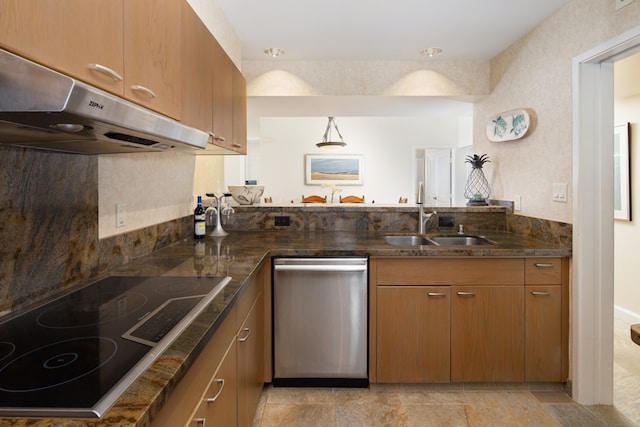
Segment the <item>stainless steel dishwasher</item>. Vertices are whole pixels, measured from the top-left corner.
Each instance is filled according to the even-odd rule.
[[[368,387],[368,325],[367,258],[273,258],[273,294],[274,386],[315,386]]]

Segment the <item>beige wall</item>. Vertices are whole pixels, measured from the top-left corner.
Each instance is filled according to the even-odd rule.
[[[627,315],[635,315],[634,324],[640,319],[640,269],[637,258],[637,243],[640,238],[640,174],[638,170],[640,163],[639,137],[640,127],[640,53],[615,64],[615,79],[617,96],[615,106],[615,124],[630,123],[631,189],[632,193],[631,200],[632,221],[616,220],[614,224],[615,257],[614,262],[615,290],[614,304],[619,308],[627,311]],[[632,80],[628,81],[625,76],[629,76]]]
[[[474,105],[474,152],[487,154],[491,157],[494,176],[494,198],[512,200],[517,194],[522,197],[522,215],[572,223],[572,59],[582,53],[599,45],[640,24],[640,2],[636,2],[616,12],[613,1],[595,0],[575,0],[491,61],[491,95]],[[519,108],[533,109],[537,117],[537,128],[528,136],[520,141],[495,143],[489,142],[485,135],[485,126],[490,117],[498,113]],[[552,183],[565,182],[569,184],[569,199],[567,203],[552,202]]]

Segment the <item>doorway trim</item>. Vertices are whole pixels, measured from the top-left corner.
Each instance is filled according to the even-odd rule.
[[[640,50],[640,26],[573,59],[573,214],[572,302],[571,329],[573,399],[583,405],[613,404],[613,270],[614,250],[613,221],[613,136],[614,114],[614,82],[613,63]]]

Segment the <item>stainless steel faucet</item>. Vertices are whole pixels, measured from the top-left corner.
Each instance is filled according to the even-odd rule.
[[[416,202],[418,206],[418,234],[425,234],[425,227],[426,223],[432,216],[438,213],[434,210],[433,212],[427,213],[424,212],[424,186],[422,180],[418,184],[418,192]]]

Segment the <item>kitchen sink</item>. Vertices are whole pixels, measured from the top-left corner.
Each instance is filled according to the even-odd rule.
[[[384,237],[388,244],[389,243],[393,245],[402,246],[409,246],[432,245],[438,245],[424,236],[418,235],[389,235]]]
[[[484,237],[479,236],[467,235],[448,235],[446,236],[428,236],[428,239],[431,240],[437,244],[443,246],[463,246],[486,245],[494,245],[494,242]]]
[[[424,245],[445,246],[465,246],[488,245],[493,245],[496,243],[482,236],[466,235],[438,235],[434,236],[410,235],[389,235],[384,237],[387,243],[398,246],[420,246]]]

